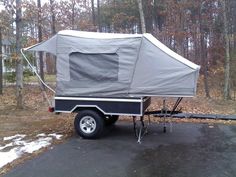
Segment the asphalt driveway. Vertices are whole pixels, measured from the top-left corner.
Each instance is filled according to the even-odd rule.
[[[5,177],[99,177],[191,177],[236,177],[236,126],[220,125],[209,126],[208,124],[197,124],[183,123],[173,124],[173,132],[162,133],[163,128],[161,124],[155,124],[150,126],[148,135],[145,136],[141,144],[137,144],[133,134],[132,123],[124,122],[118,122],[109,132],[106,136],[98,140],[84,140],[74,136],[63,144],[57,145],[52,149],[33,159],[28,161],[9,172]]]

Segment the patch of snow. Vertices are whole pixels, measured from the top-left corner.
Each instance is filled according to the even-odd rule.
[[[25,136],[24,137],[20,137],[12,140],[15,144],[16,143],[22,140]]]
[[[4,146],[0,146],[0,150],[2,150],[8,147],[14,146],[13,145],[12,141],[11,143],[9,143]]]
[[[47,135],[45,133],[41,133],[36,136],[38,137],[45,137]]]
[[[15,147],[17,148],[14,148],[6,152],[0,152],[0,168],[11,162],[16,159],[20,157],[21,156],[21,152],[18,151],[19,148]]]
[[[25,137],[27,135],[21,134],[17,134],[13,136],[5,137],[4,136],[3,141],[6,141],[11,140],[17,138],[21,138],[21,139]]]
[[[48,134],[48,136],[51,136],[57,139],[57,140],[62,139],[60,138],[64,135],[53,133],[52,134]]]
[[[20,139],[16,139],[18,140],[13,141],[13,145],[16,146],[23,146],[27,143],[26,142]]]
[[[54,133],[52,133],[47,135],[44,133],[42,133],[35,136],[39,139],[37,139],[33,141],[25,140],[21,140],[27,136],[22,134],[17,134],[13,136],[5,137],[2,139],[5,141],[9,141],[9,140],[13,141],[3,146],[0,146],[0,169],[7,164],[20,157],[25,153],[33,153],[33,152],[41,149],[41,148],[49,146],[54,138],[57,139],[61,139],[62,135]],[[6,148],[9,147],[10,150],[8,151],[4,151],[5,147]],[[10,149],[10,146],[11,147],[13,148]]]
[[[21,149],[20,147],[20,151],[29,153],[33,153],[33,152],[38,150],[44,147],[46,147],[50,145],[51,143],[52,138],[50,137],[46,137],[44,138],[40,138],[37,140],[30,142],[26,143]]]
[[[209,128],[214,128],[214,126],[213,125],[209,125]]]

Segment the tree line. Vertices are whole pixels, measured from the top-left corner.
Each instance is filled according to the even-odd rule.
[[[236,0],[59,0],[49,0],[42,5],[41,0],[1,0],[2,4],[5,8],[0,13],[0,34],[5,38],[10,38],[14,37],[16,46],[12,56],[16,61],[17,83],[17,94],[22,95],[19,91],[23,88],[22,81],[22,61],[19,52],[21,47],[28,46],[49,38],[57,32],[61,30],[68,29],[87,31],[112,32],[119,33],[140,33],[147,32],[152,34],[174,51],[194,62],[201,65],[201,74],[203,79],[205,95],[211,98],[211,91],[212,87],[211,82],[212,78],[219,77],[219,83],[222,87],[222,92],[225,99],[230,99],[232,90],[236,88],[236,64],[235,60],[236,56]],[[47,54],[46,60],[48,72],[55,72],[55,64],[52,59],[54,57]],[[40,73],[43,79],[43,54],[39,53],[40,69]],[[19,107],[21,101],[19,99]]]

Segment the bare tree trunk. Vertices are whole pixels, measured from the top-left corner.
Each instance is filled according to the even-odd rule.
[[[41,10],[41,0],[37,0],[38,12],[38,41],[41,42],[42,42],[42,25]],[[39,58],[40,76],[43,81],[44,81],[44,69],[43,56],[43,52],[39,52]],[[45,87],[42,83],[41,86],[44,91],[45,89]]]
[[[55,74],[56,72],[55,64],[56,62],[56,57],[53,55],[49,53],[46,53],[46,66],[47,74]]]
[[[0,27],[0,94],[4,93],[3,92],[3,69],[2,66],[3,68],[2,64],[3,60],[2,59],[2,27]]]
[[[224,99],[226,100],[230,99],[230,68],[230,48],[229,41],[228,26],[227,11],[226,4],[226,0],[221,0],[223,11],[224,30],[225,46],[225,56],[226,54],[225,62],[225,70],[224,87]]]
[[[96,26],[95,15],[94,1],[95,0],[91,0],[92,10],[92,21],[94,26]]]
[[[180,52],[182,56],[186,56],[184,54],[186,53],[184,52],[185,48],[184,43],[185,45],[184,40],[185,40],[184,37],[180,37],[180,41],[179,39],[180,43],[179,42]],[[184,25],[185,19],[183,18],[185,18],[184,14],[181,10],[180,15],[180,26],[179,27],[180,31],[179,29],[180,32],[184,31],[185,23]]]
[[[198,16],[199,16],[199,21],[200,37],[200,54],[201,62],[203,66],[204,82],[204,86],[206,97],[210,98],[210,95],[208,81],[208,66],[206,46],[205,42],[205,38],[202,22],[203,24],[202,19],[201,10],[201,6],[200,4]]]
[[[100,0],[97,0],[97,20],[98,28],[99,32],[102,32],[102,30],[100,18]]]
[[[20,56],[21,43],[22,33],[22,24],[21,17],[22,19],[21,4],[21,0],[16,0],[16,20],[15,18],[16,26],[16,52],[17,56],[16,65],[16,93],[17,109],[23,109],[23,96],[22,92],[23,88],[23,68],[22,59]]]
[[[142,33],[146,33],[146,28],[144,15],[143,11],[142,0],[137,0],[138,4],[139,11],[140,17],[141,27],[141,31]]]
[[[76,3],[75,0],[72,0],[72,8],[71,6],[72,12],[72,18],[71,20],[72,30],[76,29],[75,28],[75,7]]]
[[[51,35],[55,35],[56,33],[56,25],[55,10],[55,0],[50,0],[50,5],[51,21]],[[49,55],[48,53],[49,57],[47,57],[47,61],[48,62],[51,63],[50,68],[51,74],[55,74],[56,72],[56,57],[54,55],[50,54]],[[48,64],[49,63],[47,63],[47,67],[49,67]]]
[[[52,35],[56,34],[56,29],[55,25],[56,21],[55,18],[55,14],[54,9],[55,11],[54,6],[54,0],[50,0],[50,4],[51,18],[52,23],[51,24],[51,31]]]
[[[208,80],[208,58],[207,54],[205,41],[204,38],[204,34],[201,33],[201,58],[203,63],[203,67],[204,81],[204,86],[206,97],[210,98],[210,94]]]
[[[145,15],[144,17],[145,21],[146,31],[150,33],[153,32],[153,7],[152,5],[153,1],[147,0],[145,0],[145,5],[144,3],[142,7],[144,12],[148,12],[149,13],[144,13]]]

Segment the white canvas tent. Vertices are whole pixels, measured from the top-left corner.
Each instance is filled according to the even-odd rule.
[[[200,67],[172,51],[150,34],[117,34],[107,33],[85,32],[69,30],[65,30],[58,33],[47,41],[38,44],[25,49],[29,51],[43,51],[51,53],[57,56],[57,81],[56,96],[84,96],[117,97],[161,96],[168,97],[187,97],[196,95],[196,86]]]

